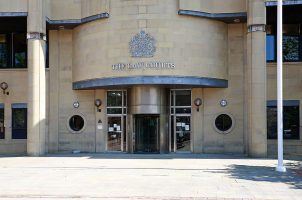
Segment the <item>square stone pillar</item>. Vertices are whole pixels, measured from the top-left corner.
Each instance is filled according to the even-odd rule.
[[[266,106],[266,75],[267,77],[266,68],[266,34],[265,30],[266,18],[266,9],[264,0],[248,0],[248,21],[247,50],[247,67],[245,75],[246,81],[246,111],[247,123],[246,127],[248,138],[248,146],[247,153],[253,157],[267,157],[267,129]]]
[[[46,33],[45,17],[43,11],[43,7],[44,1],[38,0],[28,0],[28,15],[27,28],[28,50],[28,122],[27,151],[28,155],[33,156],[39,156],[45,154],[46,150],[45,148],[46,144],[46,128],[45,124],[46,116],[46,93],[45,50],[45,37],[46,39],[45,31]]]

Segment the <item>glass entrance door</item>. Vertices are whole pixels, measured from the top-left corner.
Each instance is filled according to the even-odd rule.
[[[136,115],[135,118],[135,152],[148,153],[158,153],[159,151],[159,116],[153,115]]]
[[[192,150],[191,137],[191,109],[192,111],[191,102],[191,90],[171,90],[171,97],[170,95],[171,100],[170,105],[171,105],[170,128],[170,151],[173,152],[191,152]]]
[[[176,137],[175,144],[176,142],[175,148],[176,146],[176,151],[181,152],[190,152],[191,150],[191,139],[190,134],[191,136],[190,129],[191,124],[190,121],[190,116],[176,116]]]

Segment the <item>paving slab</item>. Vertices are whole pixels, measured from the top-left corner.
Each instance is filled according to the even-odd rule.
[[[301,161],[295,160],[286,160],[285,164],[288,169],[286,173],[279,173],[275,171],[276,159],[253,159],[242,156],[220,155],[176,154],[155,155],[117,154],[56,154],[43,157],[0,157],[0,199],[155,199],[189,199],[228,199],[245,199],[257,199],[261,200],[280,199],[302,199],[302,172]]]

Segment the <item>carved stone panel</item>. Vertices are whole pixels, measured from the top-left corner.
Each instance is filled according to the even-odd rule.
[[[156,43],[155,39],[150,35],[144,31],[141,31],[141,32],[134,36],[129,43],[129,47],[131,56],[134,57],[143,57],[147,58],[149,57],[153,57],[156,51],[155,43]]]

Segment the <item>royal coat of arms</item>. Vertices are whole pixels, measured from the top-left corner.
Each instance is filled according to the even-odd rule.
[[[144,57],[148,58],[149,57],[153,57],[156,50],[155,44],[156,42],[154,38],[150,35],[144,31],[141,31],[141,32],[134,36],[129,43],[129,47],[131,56],[134,57]]]

